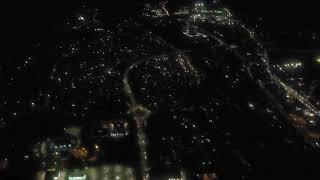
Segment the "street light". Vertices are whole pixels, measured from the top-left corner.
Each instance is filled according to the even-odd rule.
[[[316,61],[319,65],[320,63],[320,57],[319,55],[316,59]]]

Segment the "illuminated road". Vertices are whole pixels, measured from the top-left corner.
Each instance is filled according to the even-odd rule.
[[[56,175],[52,176],[53,180],[88,180],[86,179],[93,180],[136,180],[135,173],[132,167],[125,166],[119,165],[101,165],[103,166],[94,167],[90,167],[83,169],[64,169],[56,172]],[[36,180],[44,180],[48,178],[49,177],[45,177],[47,173],[43,171],[39,171],[36,175]]]
[[[129,72],[141,64],[147,61],[149,59],[143,59],[134,63],[125,71],[123,80],[124,86],[124,90],[125,94],[129,97],[130,102],[129,109],[129,113],[131,113],[135,122],[136,127],[137,131],[137,142],[139,147],[140,155],[140,165],[142,178],[146,180],[150,179],[150,172],[149,174],[150,169],[148,166],[148,159],[147,148],[148,142],[147,137],[145,132],[145,128],[147,124],[147,120],[149,116],[151,113],[151,111],[141,105],[138,105],[135,98],[134,94],[129,83]]]
[[[255,59],[255,61],[250,61],[242,55],[237,49],[230,45],[211,33],[203,29],[199,28],[199,32],[208,37],[219,43],[223,47],[234,54],[236,57],[245,62],[247,61],[246,69],[248,74],[250,78],[258,84],[261,89],[275,104],[281,115],[286,118],[288,122],[300,132],[305,138],[305,142],[315,147],[320,147],[319,140],[320,134],[316,133],[312,131],[306,126],[297,126],[294,118],[293,118],[288,115],[292,112],[287,112],[284,107],[301,107],[305,112],[309,112],[304,115],[303,119],[306,124],[318,124],[319,122],[314,123],[314,118],[317,122],[320,118],[320,110],[316,108],[313,104],[309,102],[308,98],[298,92],[283,82],[271,72],[268,55],[266,49],[263,48],[262,43],[254,36],[254,32],[251,31],[243,25],[240,25],[242,29],[249,34],[250,38],[256,43],[263,53],[258,55],[262,56],[258,59]],[[259,79],[256,75],[252,73],[252,68],[253,66],[265,68],[261,75],[265,76],[268,81],[263,81]],[[288,95],[287,99],[288,98],[296,100],[298,102],[282,101],[280,102],[276,96],[284,96],[280,94]],[[266,85],[271,84],[277,87],[279,92],[276,92],[268,89]]]
[[[138,68],[138,66],[148,61],[151,61],[160,55],[155,55],[144,59],[139,60],[134,63],[127,68],[125,72],[123,77],[124,91],[130,101],[129,106],[129,112],[132,116],[136,126],[137,132],[137,136],[140,153],[140,157],[141,173],[144,179],[150,179],[150,168],[148,165],[148,152],[147,154],[148,139],[146,134],[145,129],[147,125],[147,121],[149,117],[152,112],[147,108],[143,105],[138,103],[130,85],[129,78],[129,74],[131,70]],[[178,55],[176,59],[179,65],[183,69],[185,73],[191,74],[195,76],[198,84],[200,83],[200,77],[198,73],[191,63],[189,58],[181,51],[177,51],[177,49],[172,46],[168,45],[175,51],[170,54],[176,54]]]

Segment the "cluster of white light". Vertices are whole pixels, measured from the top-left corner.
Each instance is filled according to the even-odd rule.
[[[248,102],[248,105],[251,110],[254,110],[255,109],[255,105],[251,102]]]
[[[200,2],[199,3],[195,3],[195,6],[198,7],[203,7],[204,5],[204,3]]]
[[[208,162],[202,162],[202,165],[207,165],[205,164],[211,165],[213,163],[210,161]]]
[[[290,62],[292,63],[287,63],[283,64],[283,67],[288,69],[297,68],[302,66],[302,63],[300,62]]]
[[[80,176],[76,177],[78,176],[72,177],[70,175],[68,179],[71,180],[86,180],[86,175],[82,176]]]
[[[111,133],[110,136],[113,137],[123,137],[128,134],[118,133]]]
[[[306,116],[311,117],[315,117],[316,115],[316,114],[308,110],[305,110],[304,112]]]
[[[68,146],[66,145],[55,146],[56,150],[58,148],[65,148],[73,146],[70,144]]]
[[[167,15],[167,13],[162,9],[152,9],[151,12],[154,13],[153,17],[162,17]]]
[[[78,20],[83,21],[86,19],[82,16],[80,16],[79,15]]]

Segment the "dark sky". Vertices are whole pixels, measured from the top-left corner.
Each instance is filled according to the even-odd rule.
[[[320,24],[316,21],[319,16],[319,6],[317,5],[317,1],[313,0],[302,0],[298,1],[292,0],[226,0],[228,5],[229,4],[232,6],[233,10],[238,12],[240,15],[249,16],[261,16],[265,17],[269,19],[270,23],[275,23],[280,26],[286,27],[287,26],[291,26],[303,28],[318,28]]]
[[[125,12],[133,7],[132,5],[138,2],[142,2],[145,0],[87,0],[87,2],[83,0],[30,0],[26,1],[22,0],[9,0],[6,2],[2,2],[0,7],[2,18],[6,18],[19,20],[38,21],[45,21],[45,18],[50,20],[62,17],[83,4],[87,4],[91,6],[100,8],[104,10],[104,13],[116,14]],[[256,15],[265,15],[274,18],[274,20],[288,20],[291,22],[301,23],[303,21],[301,20],[308,21],[316,20],[316,17],[319,17],[317,4],[315,0],[296,1],[292,0],[222,0],[229,4],[231,4],[234,9],[245,14]],[[179,1],[184,2],[187,0],[174,0],[175,2]]]

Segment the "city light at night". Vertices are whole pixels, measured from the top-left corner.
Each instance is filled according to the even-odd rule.
[[[258,1],[212,0],[136,1],[132,0],[102,1],[93,0],[80,2],[75,1],[19,2],[3,3],[1,37],[2,51],[0,65],[0,174],[0,180],[22,179],[39,180],[236,180],[285,179],[320,180],[320,115],[320,29],[315,20],[314,5],[304,2],[295,3],[288,0],[273,2],[265,0]]]

